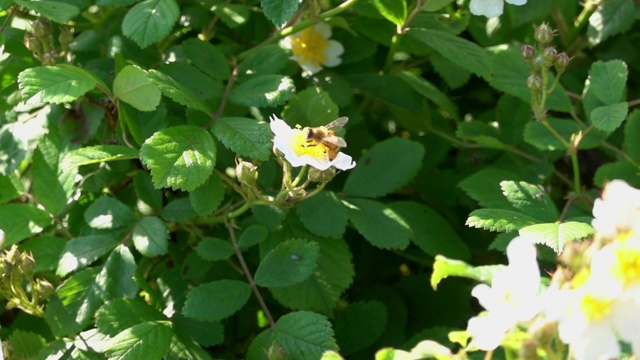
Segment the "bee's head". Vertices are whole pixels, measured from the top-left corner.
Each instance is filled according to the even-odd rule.
[[[314,130],[311,128],[306,128],[306,138],[308,139],[312,139],[314,136]]]

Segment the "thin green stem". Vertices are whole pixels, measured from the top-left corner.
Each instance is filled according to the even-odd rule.
[[[567,140],[562,137],[562,135],[557,132],[545,117],[540,121],[568,150],[572,148],[572,145],[566,141]]]
[[[401,35],[400,33],[395,33],[397,34],[394,34],[391,40],[391,44],[389,48],[383,69],[383,73],[389,73],[393,64],[395,53],[396,53]]]
[[[580,174],[579,167],[579,163],[577,153],[577,151],[573,151],[571,154],[571,158],[573,171],[574,179],[574,190],[577,195],[580,195],[582,191],[581,188]]]
[[[308,165],[304,165],[294,180],[290,185],[291,185],[291,188],[295,188],[302,179],[306,174],[309,166]]]

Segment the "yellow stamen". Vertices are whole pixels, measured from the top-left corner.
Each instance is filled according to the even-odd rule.
[[[629,246],[625,244],[615,249],[616,259],[613,271],[615,276],[621,281],[624,286],[627,286],[640,281],[640,248]]]
[[[298,57],[301,62],[306,63],[311,63],[316,66],[320,66],[326,62],[325,51],[330,43],[323,37],[321,33],[315,31],[314,27],[310,27],[301,31],[298,35],[291,38],[291,43],[293,55]]]
[[[297,156],[308,155],[312,157],[319,160],[328,160],[328,156],[327,154],[328,148],[323,143],[314,141],[309,142],[302,131],[300,131],[291,139],[290,145],[293,151]]]
[[[611,309],[611,300],[605,299],[601,299],[597,298],[590,294],[585,294],[580,303],[581,310],[585,315],[588,320],[596,322],[602,320],[606,315],[610,313]]]

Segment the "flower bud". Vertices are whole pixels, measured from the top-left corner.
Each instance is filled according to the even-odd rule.
[[[532,60],[535,56],[535,49],[530,45],[526,44],[521,47],[521,55],[523,58],[524,59],[528,61]]]
[[[557,333],[556,323],[543,319],[538,318],[531,326],[528,331],[535,343],[542,347],[550,345],[555,338]]]
[[[537,75],[532,75],[528,77],[527,81],[527,85],[530,90],[535,91],[539,91],[542,87],[542,79]]]
[[[311,181],[321,183],[325,183],[330,181],[334,178],[336,174],[336,170],[332,167],[328,169],[323,171],[310,167],[308,177]]]
[[[73,32],[74,32],[73,28],[67,27],[62,27],[60,33],[58,37],[58,40],[63,50],[69,50],[69,46],[74,39],[74,37]]]
[[[554,64],[555,68],[558,73],[563,73],[570,62],[570,58],[565,52],[558,54],[555,59]]]
[[[255,187],[258,176],[257,166],[249,162],[243,161],[241,158],[237,157],[235,158],[236,166],[235,171],[237,179],[242,183],[250,187]]]
[[[537,346],[535,342],[531,340],[527,340],[525,341],[524,341],[521,347],[518,351],[518,359],[529,360],[535,360],[539,359],[539,357],[537,353]]]
[[[554,32],[553,31],[549,25],[545,23],[543,23],[535,29],[534,36],[535,40],[541,45],[545,45],[549,44],[552,40],[554,36]]]
[[[545,67],[549,67],[553,65],[556,59],[557,55],[557,50],[553,47],[546,47],[543,51],[543,60]]]
[[[43,299],[49,299],[54,295],[55,289],[53,285],[47,281],[45,280],[39,280],[37,284],[39,288],[38,288],[40,296]]]
[[[37,18],[39,19],[34,20],[31,25],[35,36],[42,40],[43,39],[51,35],[52,31],[50,24],[45,20],[41,18]]]

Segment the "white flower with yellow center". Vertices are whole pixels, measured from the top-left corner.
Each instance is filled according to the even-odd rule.
[[[307,76],[312,75],[320,71],[325,67],[333,67],[338,66],[341,62],[340,56],[344,53],[344,48],[342,44],[335,40],[330,40],[332,34],[331,27],[325,23],[318,23],[313,26],[307,28],[280,41],[280,45],[291,50],[293,55],[291,58],[299,64],[303,70],[303,76]]]
[[[539,269],[536,259],[536,249],[529,239],[517,237],[511,241],[507,249],[507,256],[510,264],[494,275],[491,286],[484,284],[477,285],[472,291],[472,295],[476,297],[487,312],[482,316],[470,319],[467,330],[473,338],[470,347],[477,347],[486,351],[495,349],[501,342],[506,332],[515,327],[518,322],[529,321],[542,310],[540,275]]]
[[[338,152],[332,160],[329,155],[330,151],[329,147],[321,142],[313,141],[309,141],[303,129],[296,128],[292,128],[283,120],[272,115],[270,119],[270,127],[275,136],[273,140],[275,148],[281,152],[289,163],[294,167],[309,165],[319,170],[323,171],[333,167],[340,170],[347,170],[352,168],[356,165],[351,156]]]
[[[593,210],[594,217],[592,224],[599,234],[608,237],[614,237],[620,234],[631,232],[640,232],[640,190],[634,188],[630,186],[625,182],[621,180],[614,180],[606,184],[601,197],[595,200]]]
[[[504,4],[505,1],[510,4],[516,5],[520,6],[526,4],[527,0],[471,0],[470,5],[470,10],[472,14],[481,16],[485,16],[488,18],[492,18],[500,16],[503,12]]]

